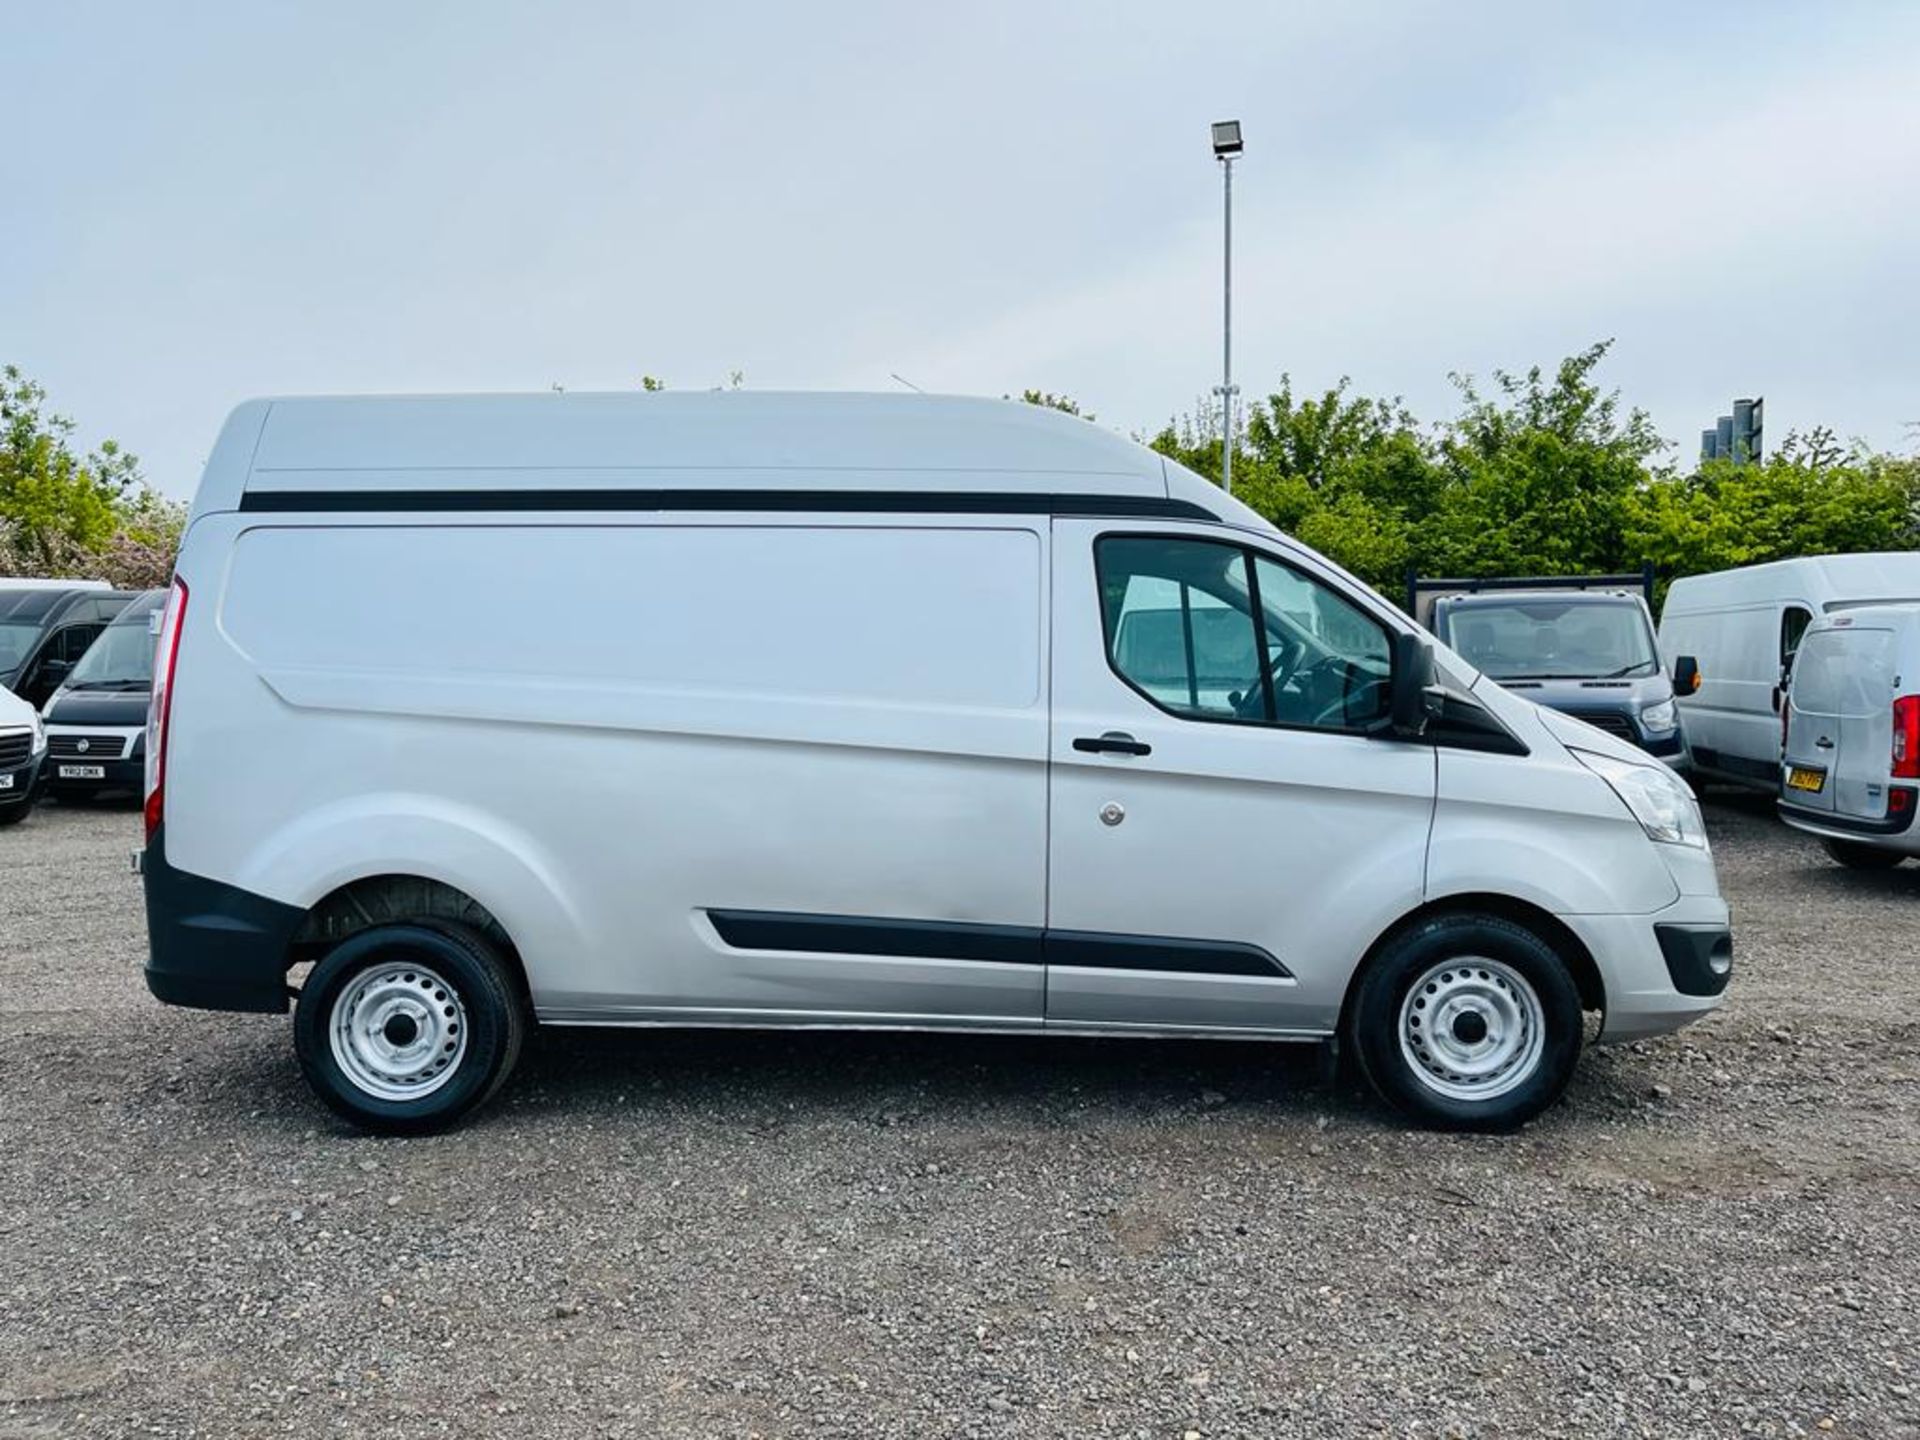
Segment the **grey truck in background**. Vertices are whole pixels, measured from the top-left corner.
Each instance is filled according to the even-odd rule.
[[[1654,579],[1651,566],[1638,574],[1571,577],[1513,577],[1486,579],[1424,579],[1409,575],[1406,609],[1474,667],[1506,688],[1627,741],[1681,771],[1691,760],[1675,697],[1697,685],[1695,666],[1682,662],[1671,677],[1662,669],[1650,608]]]

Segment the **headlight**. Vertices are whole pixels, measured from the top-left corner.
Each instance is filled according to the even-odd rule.
[[[42,718],[36,712],[31,718],[31,754],[38,754],[45,750],[47,741],[46,731]]]
[[[1687,785],[1662,764],[1637,764],[1574,748],[1572,755],[1611,787],[1653,841],[1707,848],[1707,840],[1699,807]]]
[[[1671,699],[1648,707],[1641,711],[1640,718],[1646,729],[1653,732],[1665,732],[1673,730],[1677,723],[1677,712],[1675,702]]]

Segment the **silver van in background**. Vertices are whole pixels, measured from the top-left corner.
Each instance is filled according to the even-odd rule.
[[[1849,610],[1813,621],[1801,637],[1787,690],[1783,716],[1780,814],[1788,824],[1822,838],[1830,855],[1841,864],[1860,869],[1887,869],[1920,852],[1920,831],[1913,826],[1920,793],[1920,605],[1905,604]]]

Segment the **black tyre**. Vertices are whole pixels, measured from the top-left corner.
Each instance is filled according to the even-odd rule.
[[[33,811],[37,801],[31,797],[27,800],[0,808],[0,828],[7,828],[24,821]]]
[[[1901,864],[1905,857],[1897,852],[1848,841],[1828,839],[1823,842],[1830,857],[1838,863],[1849,868],[1866,871],[1888,870]]]
[[[1570,1080],[1581,1047],[1584,1026],[1580,995],[1566,964],[1538,935],[1506,919],[1483,914],[1453,914],[1426,919],[1393,937],[1371,960],[1347,1006],[1347,1041],[1374,1090],[1401,1111],[1434,1129],[1503,1131],[1519,1127],[1558,1100]]]
[[[327,1106],[364,1129],[389,1134],[419,1134],[446,1128],[488,1100],[504,1084],[516,1062],[528,1023],[526,1004],[514,969],[489,939],[467,926],[433,920],[374,927],[347,938],[314,967],[300,993],[294,1016],[295,1045],[302,1072]]]

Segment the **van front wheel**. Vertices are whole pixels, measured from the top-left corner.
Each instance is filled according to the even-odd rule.
[[[434,920],[377,926],[351,936],[332,950],[314,969],[299,994],[294,1017],[295,1048],[305,1078],[328,1107],[364,1129],[391,1134],[424,1133],[446,1128],[486,1101],[504,1083],[518,1058],[527,1019],[514,973],[491,941],[470,927]]]
[[[1571,1078],[1583,1037],[1583,1015],[1577,987],[1566,965],[1550,946],[1526,928],[1494,915],[1456,914],[1430,917],[1394,937],[1377,953],[1359,983],[1348,1012],[1348,1040],[1374,1090],[1399,1109],[1431,1127],[1454,1130],[1511,1130],[1533,1118],[1559,1098]]]

